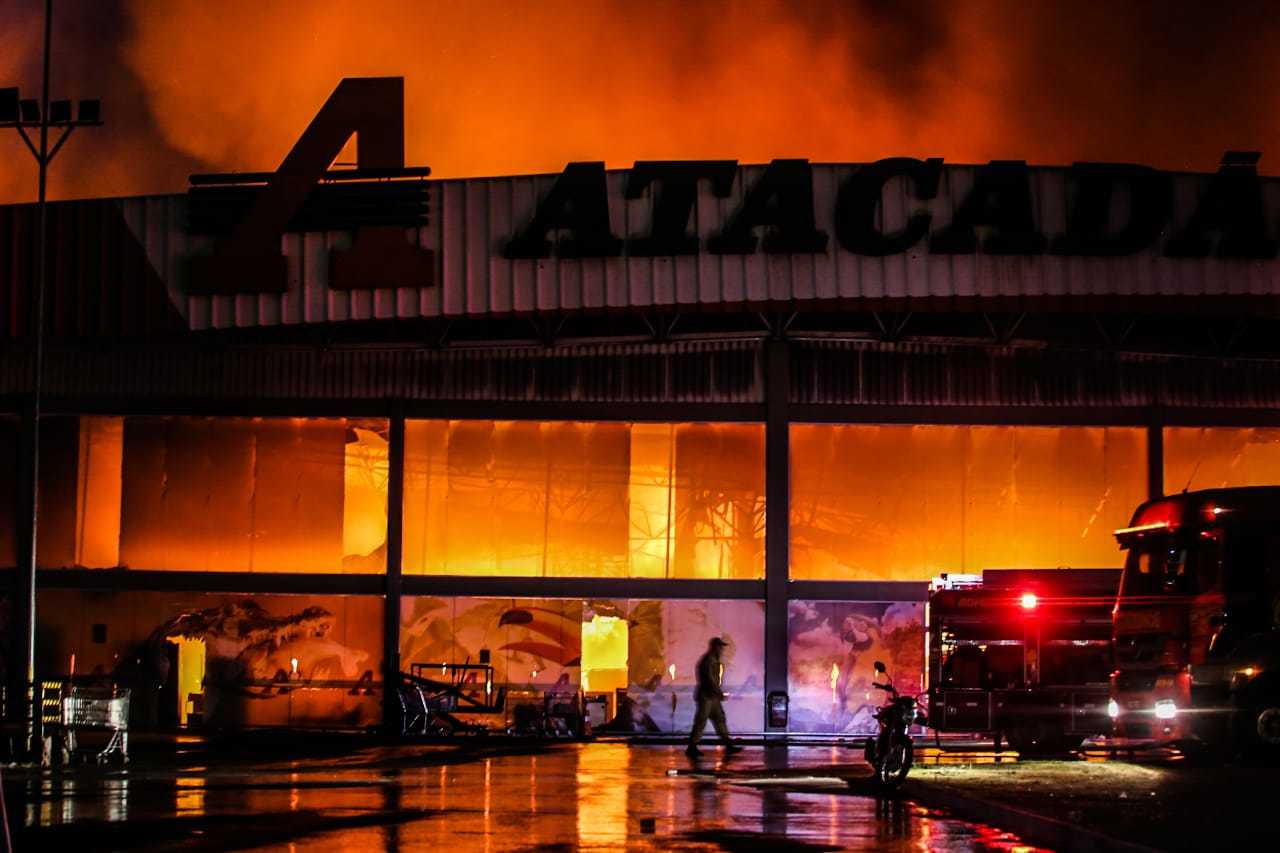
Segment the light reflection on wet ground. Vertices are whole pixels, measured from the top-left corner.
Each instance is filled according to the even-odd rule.
[[[843,778],[865,776],[866,767],[852,750],[839,747],[750,748],[725,767],[713,753],[693,768],[677,747],[596,743],[521,750],[494,745],[462,752],[448,748],[365,749],[335,759],[207,765],[163,769],[93,770],[21,780],[6,775],[8,801],[25,819],[23,850],[33,847],[146,850],[394,851],[405,850],[551,851],[632,849],[753,851],[758,850],[1027,850],[1014,837],[905,802],[860,795]]]

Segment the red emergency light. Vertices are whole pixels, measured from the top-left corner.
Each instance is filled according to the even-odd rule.
[[[1021,595],[1020,604],[1023,609],[1028,611],[1036,609],[1038,605],[1038,598],[1036,594],[1031,592],[1026,592]]]
[[[1208,505],[1203,509],[1204,519],[1208,522],[1215,522],[1219,520],[1222,515],[1232,511],[1228,508],[1217,505]]]

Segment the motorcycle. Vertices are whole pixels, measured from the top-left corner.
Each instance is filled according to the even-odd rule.
[[[917,711],[917,700],[913,697],[900,695],[887,675],[885,664],[877,660],[874,664],[876,673],[885,677],[884,683],[872,682],[872,686],[887,693],[888,702],[873,715],[879,725],[879,736],[867,738],[864,748],[864,757],[874,770],[873,780],[877,787],[888,790],[895,789],[905,781],[913,762],[913,744],[907,728],[915,722],[927,726],[927,719],[923,713]]]

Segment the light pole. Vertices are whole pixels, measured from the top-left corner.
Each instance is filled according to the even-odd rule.
[[[99,100],[80,100],[76,117],[72,118],[72,105],[70,100],[49,101],[51,52],[52,0],[46,0],[45,5],[41,99],[21,99],[17,88],[0,89],[0,127],[15,128],[38,165],[38,217],[34,379],[32,399],[31,447],[30,520],[28,548],[22,556],[26,559],[26,693],[25,700],[26,746],[29,755],[40,755],[39,731],[40,717],[35,666],[37,555],[41,402],[43,377],[45,296],[48,263],[47,236],[48,219],[46,189],[48,167],[76,127],[102,125]],[[50,128],[60,129],[61,133],[50,149]],[[30,133],[39,130],[38,145],[32,141]]]

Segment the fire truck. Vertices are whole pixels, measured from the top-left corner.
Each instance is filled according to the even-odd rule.
[[[1280,487],[1244,487],[1183,493],[1150,501],[1138,507],[1129,526],[1115,532],[1127,554],[1114,615],[1115,670],[1112,677],[1110,710],[1117,736],[1176,746],[1191,756],[1280,751]]]
[[[998,751],[1004,740],[1023,755],[1054,754],[1076,749],[1089,737],[1107,734],[1111,727],[1107,713],[1111,667],[1111,614],[1120,575],[1118,570],[1059,569],[1055,570],[987,570],[980,576],[944,576],[933,583],[927,615],[928,656],[927,677],[930,726],[939,732],[963,732],[992,736]]]

